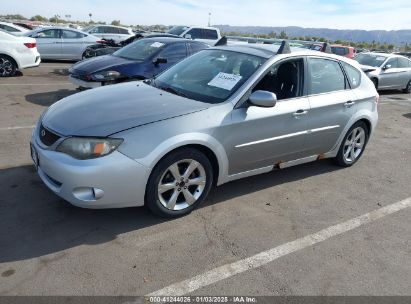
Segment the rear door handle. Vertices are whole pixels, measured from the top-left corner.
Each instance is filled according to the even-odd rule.
[[[293,113],[293,116],[296,118],[300,118],[302,116],[307,114],[308,112],[308,111],[300,109],[300,110],[297,111]]]
[[[353,106],[355,103],[354,101],[346,101],[348,102],[344,103],[344,106],[349,107]]]

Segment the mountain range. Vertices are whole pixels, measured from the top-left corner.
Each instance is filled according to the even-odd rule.
[[[283,31],[290,37],[302,37],[304,36],[325,38],[332,41],[338,40],[358,42],[366,42],[370,43],[375,42],[391,44],[399,46],[406,43],[411,44],[411,30],[393,30],[389,31],[383,30],[373,30],[369,31],[365,30],[343,30],[324,28],[304,28],[295,26],[281,27],[253,26],[241,26],[219,25],[214,25],[222,31],[226,33],[229,32],[233,32],[240,33],[245,35],[250,34],[268,34],[271,32],[275,32],[278,36]]]

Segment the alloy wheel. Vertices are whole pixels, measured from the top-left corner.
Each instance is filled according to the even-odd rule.
[[[167,168],[160,179],[158,186],[158,199],[164,207],[170,210],[182,210],[194,204],[202,194],[206,185],[206,173],[204,168],[198,161],[191,159],[185,159],[176,162]]]
[[[1,58],[0,56],[0,75],[3,76],[8,76],[12,74],[13,72],[13,64],[10,60],[6,58]]]
[[[345,161],[345,162],[350,163],[354,162],[361,154],[363,150],[365,145],[366,137],[365,131],[362,127],[358,127],[353,129],[347,138],[344,144],[343,156]]]

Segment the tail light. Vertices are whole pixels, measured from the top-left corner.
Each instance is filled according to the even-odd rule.
[[[25,46],[30,49],[31,48],[35,48],[36,47],[36,43],[24,43]]]
[[[107,42],[103,40],[99,40],[95,42],[98,44],[104,44]]]
[[[379,102],[380,96],[377,94],[375,97],[375,103],[378,104]]]

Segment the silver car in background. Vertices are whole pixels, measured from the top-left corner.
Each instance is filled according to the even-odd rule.
[[[81,60],[85,51],[88,46],[101,42],[101,39],[97,37],[75,29],[60,27],[48,27],[44,28],[39,28],[26,33],[23,35],[30,37],[35,38],[37,43],[37,47],[42,59],[72,60]]]
[[[124,27],[109,25],[92,25],[94,26],[89,26],[82,29],[83,32],[93,35],[102,39],[113,40],[115,43],[119,43],[135,35],[132,30],[132,29]]]
[[[372,81],[378,90],[401,90],[405,93],[411,93],[411,60],[408,58],[400,55],[381,53],[374,53],[370,52],[368,53],[359,53],[354,59],[359,62],[363,70]]]
[[[361,156],[377,123],[377,109],[378,95],[372,83],[354,61],[335,55],[300,49],[290,50],[285,43],[282,47],[270,45],[254,45],[220,46],[201,51],[180,62],[153,79],[98,88],[67,97],[52,105],[40,118],[31,138],[31,152],[34,163],[42,180],[53,192],[75,205],[86,208],[114,208],[146,205],[155,213],[168,218],[187,214],[205,199],[213,184],[220,185],[234,180],[325,158],[333,158],[338,165],[348,167],[356,163]]]

